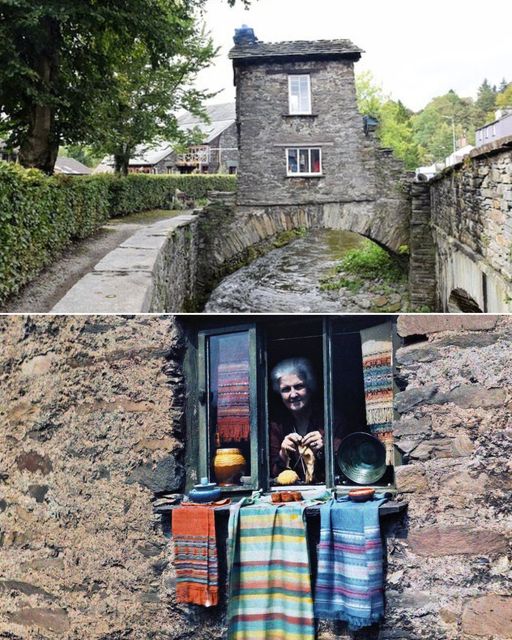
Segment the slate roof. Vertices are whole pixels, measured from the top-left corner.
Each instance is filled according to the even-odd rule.
[[[185,130],[196,128],[204,135],[203,144],[209,144],[235,122],[235,102],[207,105],[205,107],[211,122],[206,123],[186,111],[176,118],[180,129]],[[173,152],[173,145],[168,142],[163,142],[149,148],[145,145],[140,145],[135,148],[134,154],[129,162],[129,166],[153,166],[157,164],[167,156]],[[94,172],[109,172],[113,164],[113,157],[108,157],[103,159],[100,165],[96,168]]]
[[[70,175],[88,175],[92,173],[92,169],[88,167],[82,163],[72,158],[65,157],[59,156],[56,161],[54,169],[55,173]]]
[[[199,129],[203,135],[205,145],[210,143],[231,125],[235,122],[235,103],[232,102],[214,105],[206,105],[206,110],[211,121],[210,123],[205,123],[195,116],[185,112],[182,116],[178,117],[178,125],[183,130],[187,130],[195,128]]]
[[[235,60],[248,60],[272,58],[318,58],[343,57],[345,56],[358,59],[364,51],[355,45],[349,39],[336,40],[298,41],[290,41],[271,43],[257,42],[250,44],[237,45],[230,50],[229,54],[229,58]]]

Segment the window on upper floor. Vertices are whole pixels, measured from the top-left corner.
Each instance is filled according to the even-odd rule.
[[[287,176],[313,176],[322,174],[322,156],[320,148],[306,148],[301,147],[297,148],[286,148]]]
[[[207,477],[234,493],[260,488],[268,490],[279,483],[278,477],[285,470],[292,471],[285,484],[337,487],[373,484],[387,487],[393,484],[392,406],[393,402],[392,355],[394,320],[385,318],[273,316],[247,323],[232,317],[204,321],[211,326],[193,330],[193,361],[187,381],[189,401],[189,440],[195,451],[197,477]],[[367,434],[358,442],[356,433]]]
[[[298,115],[302,114],[306,115],[311,114],[311,98],[310,75],[288,75],[289,97],[289,113],[292,115]]]

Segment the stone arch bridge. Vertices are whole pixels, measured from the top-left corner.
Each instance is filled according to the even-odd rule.
[[[146,232],[126,242],[104,259],[52,309],[59,312],[174,312],[199,310],[213,286],[222,278],[271,248],[277,235],[299,229],[337,229],[355,232],[396,253],[404,244],[410,247],[410,287],[413,310],[474,311],[502,313],[512,311],[512,141],[511,137],[474,151],[461,163],[428,182],[415,182],[407,175],[387,158],[388,179],[382,182],[377,197],[353,199],[346,202],[329,202],[299,205],[237,206],[234,193],[215,193],[207,209],[156,224]]]

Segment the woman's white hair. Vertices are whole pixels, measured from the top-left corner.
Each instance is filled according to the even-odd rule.
[[[290,375],[294,374],[304,381],[307,388],[313,392],[315,392],[317,387],[316,379],[311,362],[307,358],[297,357],[283,360],[273,367],[270,375],[273,390],[278,394],[280,391],[280,379],[285,375]]]

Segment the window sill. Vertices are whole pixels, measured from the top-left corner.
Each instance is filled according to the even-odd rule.
[[[286,113],[281,115],[284,118],[317,118],[319,114],[311,113],[310,114],[306,113],[300,113],[294,114]]]
[[[326,174],[320,173],[314,173],[312,174],[287,174],[286,177],[289,178],[324,178]]]
[[[161,516],[164,533],[167,537],[171,537],[172,527],[172,514],[173,510],[179,507],[179,504],[170,505],[168,504],[155,507],[153,510],[155,514]],[[398,502],[390,500],[379,507],[379,517],[382,518],[403,514],[408,509],[408,502]],[[319,517],[320,513],[320,505],[312,505],[305,508],[305,515],[307,519],[312,518]],[[230,509],[230,505],[224,505],[216,508],[215,511],[216,517],[223,519],[229,517]]]

